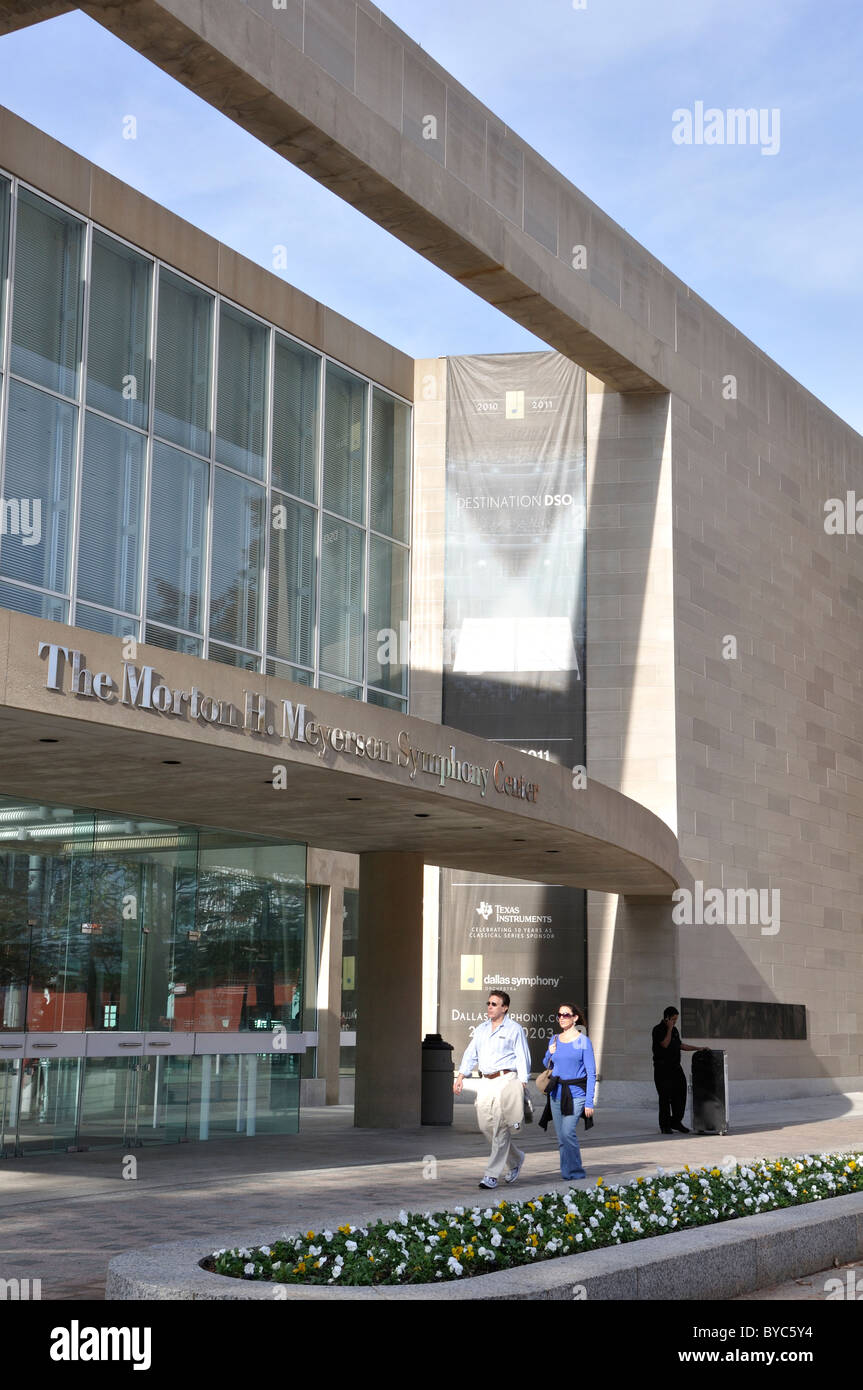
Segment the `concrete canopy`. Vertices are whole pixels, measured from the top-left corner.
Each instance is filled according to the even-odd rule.
[[[666,897],[687,877],[672,830],[644,807],[597,782],[575,791],[571,771],[499,745],[396,712],[285,682],[141,645],[135,658],[136,681],[150,665],[170,690],[199,691],[237,714],[235,726],[191,718],[188,701],[178,716],[125,701],[122,641],[5,611],[0,613],[0,743],[4,793],[277,837],[358,854],[380,851],[417,854],[430,864],[627,894]],[[91,675],[105,671],[115,684],[111,699],[72,693],[71,647],[78,647]],[[352,750],[314,744],[314,733],[320,729],[356,731],[383,756],[368,758]],[[457,761],[486,771],[485,783],[442,777],[434,759],[449,758],[454,747]],[[281,737],[286,700],[296,729],[299,708],[304,705],[307,739]],[[269,732],[257,733],[245,711],[264,695]],[[51,644],[71,652],[58,663],[56,689],[49,689]],[[533,802],[505,790],[505,778],[538,788]],[[285,768],[283,790],[272,785],[277,767]]]

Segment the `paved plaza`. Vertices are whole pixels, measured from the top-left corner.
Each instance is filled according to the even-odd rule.
[[[123,1154],[117,1149],[0,1162],[0,1278],[41,1278],[43,1300],[103,1299],[108,1261],[119,1252],[160,1242],[208,1236],[215,1247],[244,1231],[272,1227],[273,1236],[395,1214],[402,1208],[425,1210],[477,1202],[487,1145],[475,1129],[473,1106],[465,1098],[456,1105],[453,1127],[356,1130],[350,1106],[303,1110],[300,1134],[137,1149],[137,1179],[123,1179]],[[732,1132],[724,1136],[659,1135],[651,1110],[598,1110],[596,1126],[582,1143],[589,1187],[601,1176],[607,1182],[681,1167],[791,1153],[863,1148],[863,1097],[827,1097],[736,1108]],[[528,1158],[521,1179],[505,1193],[523,1198],[562,1187],[552,1129],[547,1138],[535,1124],[523,1131]],[[751,1297],[824,1298],[821,1275]]]

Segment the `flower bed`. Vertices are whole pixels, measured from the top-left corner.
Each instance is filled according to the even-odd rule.
[[[455,1207],[452,1212],[412,1214],[403,1210],[395,1221],[380,1221],[366,1228],[345,1224],[336,1229],[275,1240],[271,1246],[218,1251],[202,1265],[213,1272],[237,1278],[293,1284],[418,1284],[463,1278],[667,1233],[863,1191],[863,1161],[857,1152],[757,1160],[732,1167],[691,1169],[645,1178],[623,1185],[606,1185],[601,1177],[594,1189],[545,1194],[528,1201],[500,1201],[495,1206]]]

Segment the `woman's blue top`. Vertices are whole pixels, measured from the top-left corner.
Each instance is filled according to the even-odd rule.
[[[553,1075],[572,1080],[586,1077],[585,1108],[593,1108],[595,1091],[596,1069],[594,1054],[591,1042],[585,1034],[577,1034],[572,1042],[564,1042],[558,1035],[556,1051],[553,1055],[547,1050],[543,1063],[544,1068],[551,1064]],[[555,1085],[553,1094],[559,1093],[560,1088]]]

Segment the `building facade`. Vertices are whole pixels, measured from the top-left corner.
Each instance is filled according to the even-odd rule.
[[[358,9],[353,41],[325,26],[290,35],[278,13],[235,1],[245,26],[199,33],[196,6],[172,0],[173,27],[137,32],[146,4],[102,19],[167,67],[181,38],[191,55],[183,79],[219,104],[204,78],[216,58],[234,84],[232,113],[328,183],[327,149],[358,176],[336,189],[543,336],[558,353],[415,362],[168,213],[10,114],[0,112],[0,426],[2,433],[0,820],[0,1152],[295,1130],[301,1105],[355,1099],[358,1124],[416,1123],[422,1032],[464,1045],[483,991],[505,980],[538,1048],[552,1022],[555,990],[581,990],[601,1068],[600,1103],[651,1103],[649,1033],[667,1003],[680,1002],[685,1037],[725,1049],[738,1098],[849,1092],[863,1087],[863,886],[855,858],[861,813],[857,532],[825,525],[825,507],[863,484],[861,440],[607,219],[383,18]],[[418,136],[416,94],[441,105],[442,150]],[[566,259],[572,243],[587,251],[585,274]]]

